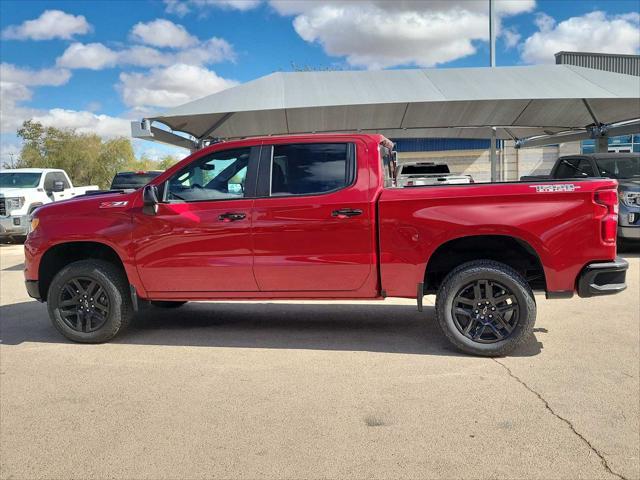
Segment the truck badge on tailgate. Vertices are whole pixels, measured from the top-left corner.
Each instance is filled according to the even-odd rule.
[[[531,185],[530,188],[535,188],[537,193],[563,192],[573,192],[581,187],[573,184],[553,184],[551,185]]]

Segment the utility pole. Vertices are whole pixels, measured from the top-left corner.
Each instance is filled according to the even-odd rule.
[[[495,9],[494,0],[489,0],[489,25],[490,47],[490,67],[496,67],[495,56]],[[496,128],[492,126],[491,131],[490,157],[491,181],[494,182],[501,180],[501,175],[498,169],[496,149]]]
[[[489,25],[490,47],[490,67],[496,67],[495,56],[495,7],[494,0],[489,0]]]

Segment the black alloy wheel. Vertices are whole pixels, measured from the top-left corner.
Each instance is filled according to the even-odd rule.
[[[87,333],[97,331],[107,322],[110,312],[110,300],[105,288],[95,279],[84,277],[74,277],[65,283],[59,294],[58,304],[61,319],[69,328],[77,332]]]
[[[470,354],[493,357],[507,355],[532,336],[536,317],[536,307],[534,294],[523,275],[509,266],[494,260],[482,259],[463,263],[447,274],[439,287],[436,297],[436,320],[445,337],[459,350]]]
[[[455,296],[452,307],[452,315],[456,328],[466,337],[477,343],[493,343],[501,341],[509,337],[514,330],[518,322],[519,305],[516,296],[505,285],[489,280],[477,280],[463,286]]]

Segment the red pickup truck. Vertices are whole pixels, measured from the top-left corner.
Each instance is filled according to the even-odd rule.
[[[505,355],[531,333],[537,312],[533,291],[545,291],[547,298],[585,297],[615,293],[625,289],[626,261],[616,258],[617,181],[602,179],[406,187],[396,187],[394,154],[391,142],[379,135],[342,134],[254,138],[216,144],[196,152],[137,191],[91,195],[38,208],[26,244],[26,288],[31,296],[47,303],[52,323],[66,338],[80,342],[104,342],[118,334],[142,306],[173,307],[195,300],[318,299],[383,299],[387,297],[415,298],[420,311],[425,294],[436,294],[436,318],[444,334],[459,350],[480,355]]]

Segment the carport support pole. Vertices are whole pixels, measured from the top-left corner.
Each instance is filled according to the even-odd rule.
[[[495,9],[494,0],[489,0],[489,25],[490,47],[490,67],[496,67],[495,54]]]
[[[491,182],[496,182],[499,180],[498,175],[498,167],[496,151],[496,128],[492,126],[491,131],[490,154],[491,176]]]
[[[598,136],[595,141],[595,152],[598,153],[607,153],[608,151],[608,139],[609,139],[608,135],[603,135],[605,136]]]

